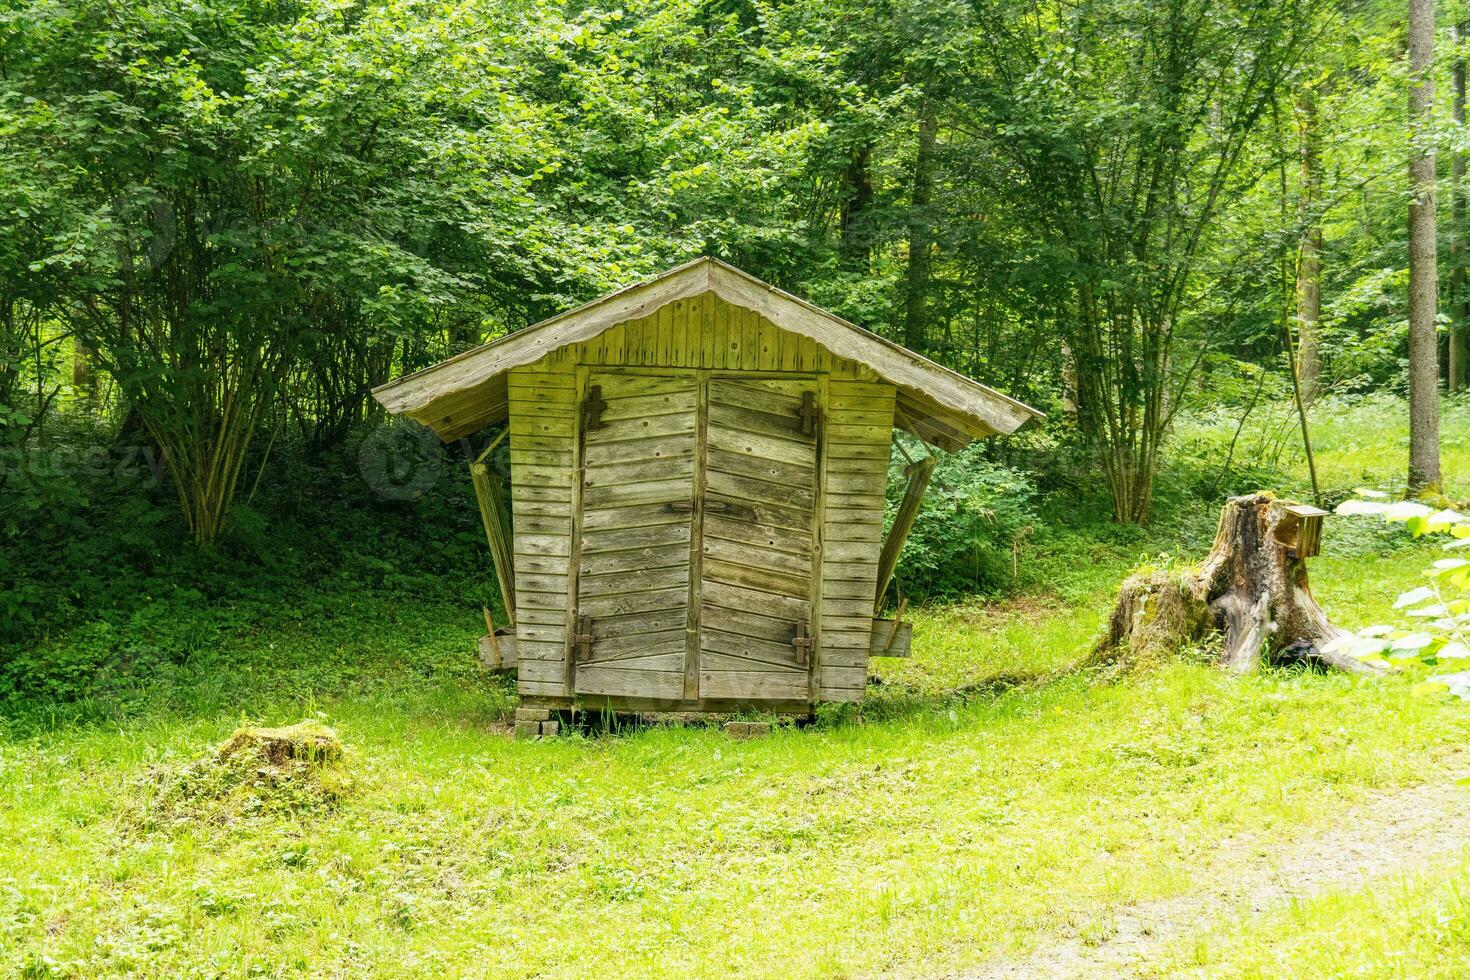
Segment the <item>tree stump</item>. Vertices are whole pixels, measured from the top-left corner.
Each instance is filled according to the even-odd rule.
[[[343,747],[335,731],[331,728],[312,721],[304,721],[294,725],[273,728],[255,727],[240,727],[216,749],[217,758],[224,760],[244,751],[253,751],[272,765],[283,766],[291,761],[306,762],[322,762],[335,760],[342,755]]]
[[[1198,570],[1182,572],[1160,571],[1135,575],[1124,582],[1105,634],[1093,653],[1103,663],[1121,660],[1149,661],[1171,655],[1187,644],[1202,642],[1223,631],[1222,665],[1237,672],[1247,672],[1262,662],[1312,662],[1337,669],[1370,674],[1377,670],[1344,653],[1323,650],[1344,632],[1333,625],[1311,595],[1305,559],[1297,556],[1286,543],[1290,523],[1297,519],[1285,509],[1291,503],[1263,493],[1231,498],[1224,507],[1214,543]]]

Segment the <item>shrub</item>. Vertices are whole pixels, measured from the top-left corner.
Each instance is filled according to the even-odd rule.
[[[902,592],[921,598],[938,598],[974,593],[996,593],[1016,585],[1022,571],[1018,557],[1019,548],[1040,523],[1035,510],[1036,489],[1031,480],[1016,470],[985,458],[985,444],[977,443],[956,454],[942,456],[934,472],[927,497],[910,534],[896,577]],[[907,483],[901,464],[895,464],[890,475],[886,517],[890,525]]]
[[[353,453],[307,455],[297,443],[278,444],[256,499],[237,502],[227,534],[214,548],[201,552],[190,545],[166,486],[118,479],[116,469],[63,468],[56,482],[67,490],[18,516],[16,499],[0,499],[0,528],[12,517],[0,554],[0,573],[21,587],[0,590],[0,701],[73,701],[219,658],[235,648],[227,642],[274,623],[330,620],[366,600],[408,600],[452,603],[471,613],[482,604],[494,606],[497,593],[467,473],[447,464],[418,498],[386,500],[364,482]]]

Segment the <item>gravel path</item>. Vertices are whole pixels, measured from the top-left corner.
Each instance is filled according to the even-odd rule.
[[[1324,891],[1356,888],[1375,878],[1421,868],[1457,854],[1470,844],[1470,789],[1450,781],[1383,794],[1344,814],[1337,832],[1316,836],[1263,857],[1258,838],[1224,841],[1217,863],[1225,872],[1210,890],[1118,909],[1110,936],[1094,945],[1069,937],[1019,959],[997,960],[963,976],[978,979],[1132,977],[1172,943],[1214,923],[1241,919],[1296,899],[1305,899]]]

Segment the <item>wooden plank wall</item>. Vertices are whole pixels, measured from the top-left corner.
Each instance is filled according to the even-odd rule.
[[[895,387],[884,382],[832,379],[828,382],[825,451],[825,482],[822,569],[822,617],[819,694],[824,701],[855,701],[861,699],[866,682],[868,653],[883,528],[884,499],[894,411]]]
[[[512,492],[516,547],[520,692],[527,695],[566,696],[567,652],[572,516],[577,491],[576,420],[579,369],[607,366],[654,367],[795,373],[826,376],[822,569],[816,688],[822,700],[858,700],[865,684],[877,566],[881,545],[884,489],[896,390],[867,368],[830,353],[810,339],[781,330],[758,314],[706,294],[670,303],[652,315],[613,327],[596,338],[555,351],[537,363],[511,371],[508,390],[511,419]]]
[[[576,464],[576,375],[568,370],[542,362],[513,370],[509,377],[511,485],[516,573],[518,684],[521,694],[555,696],[566,693],[568,594]]]

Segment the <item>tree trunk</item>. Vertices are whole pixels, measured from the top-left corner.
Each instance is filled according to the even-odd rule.
[[[905,302],[905,345],[912,350],[923,352],[927,346],[927,302],[931,268],[932,228],[930,209],[932,199],[933,161],[937,139],[937,115],[932,103],[926,101],[921,112],[909,215],[909,247]]]
[[[95,362],[97,355],[79,338],[73,338],[72,385],[74,392],[84,397],[90,407],[95,407],[98,391]]]
[[[1409,213],[1409,342],[1410,453],[1408,481],[1409,494],[1437,491],[1441,481],[1439,451],[1437,337],[1437,257],[1435,219],[1435,158],[1432,141],[1434,13],[1433,0],[1410,0],[1408,42],[1411,78],[1410,110],[1413,139],[1409,171],[1411,190]]]
[[[1301,143],[1299,212],[1303,225],[1296,282],[1298,333],[1298,377],[1303,400],[1309,402],[1316,397],[1321,372],[1320,331],[1320,280],[1323,234],[1320,219],[1316,212],[1320,200],[1321,180],[1319,161],[1315,95],[1307,89],[1298,100]]]
[[[840,218],[840,252],[843,262],[849,269],[864,273],[869,271],[872,239],[868,212],[873,202],[874,194],[871,171],[872,144],[866,144],[853,151],[844,177],[845,191]]]
[[[1208,555],[1196,571],[1143,573],[1125,580],[1105,635],[1094,652],[1098,662],[1153,662],[1173,655],[1186,645],[1204,643],[1223,632],[1220,664],[1238,672],[1248,671],[1262,662],[1311,662],[1346,671],[1372,673],[1375,669],[1346,654],[1323,652],[1328,643],[1344,634],[1330,622],[1310,593],[1305,559],[1299,558],[1286,542],[1293,541],[1300,519],[1286,510],[1287,504],[1266,493],[1231,498],[1223,509],[1216,538]]]
[[[1448,348],[1448,368],[1447,379],[1449,391],[1458,391],[1466,386],[1467,368],[1470,364],[1470,298],[1467,294],[1466,245],[1467,224],[1466,159],[1463,151],[1458,149],[1452,155],[1451,165],[1452,187],[1452,211],[1450,296],[1452,322]],[[1453,116],[1458,128],[1463,129],[1466,118],[1466,61],[1457,47],[1465,42],[1466,24],[1458,23],[1455,28],[1457,52],[1453,70]]]

